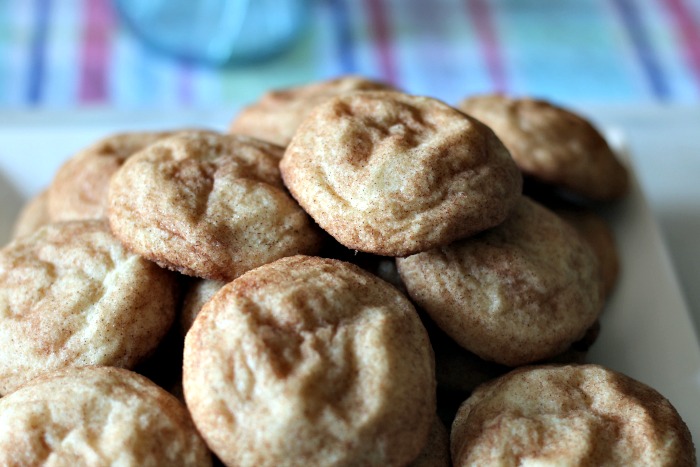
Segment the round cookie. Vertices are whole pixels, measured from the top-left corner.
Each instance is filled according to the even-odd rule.
[[[228,282],[246,271],[284,256],[316,252],[321,238],[311,220],[285,191],[279,175],[278,163],[282,148],[245,136],[192,131],[182,133],[159,141],[131,157],[112,178],[109,193],[109,221],[114,234],[132,250],[166,268],[175,270],[187,275]]]
[[[613,232],[603,217],[597,214],[592,209],[569,207],[554,208],[554,212],[575,228],[580,235],[589,243],[598,259],[603,285],[604,294],[607,298],[611,294],[618,279],[620,268],[620,262]]]
[[[125,249],[110,232],[103,221],[74,221],[46,225],[33,234],[15,240],[0,251],[0,394],[5,394],[38,375],[55,369],[98,364],[131,368],[154,350],[173,322],[175,313],[176,282],[173,274]]]
[[[518,366],[558,355],[583,336],[596,320],[602,308],[602,289],[597,260],[591,249],[570,226],[549,210],[523,196],[510,216],[502,225],[474,237],[461,240],[448,246],[397,260],[397,267],[410,296],[427,312],[437,325],[459,344],[484,359],[509,366]]]
[[[517,99],[499,95],[478,95],[466,99],[459,103],[458,108],[491,127],[509,150],[513,158],[524,174],[543,182],[561,187],[581,196],[598,201],[607,201],[623,197],[628,192],[629,178],[627,170],[619,161],[601,134],[585,118],[545,101],[526,98]]]
[[[183,376],[185,398],[196,425],[210,447],[225,464],[241,466],[328,465],[406,465],[417,457],[425,443],[435,416],[435,381],[433,356],[428,337],[412,304],[393,287],[355,266],[335,260],[294,255],[252,270],[222,288],[203,308],[186,337]]]
[[[74,155],[59,168],[49,188],[48,209],[52,221],[59,221],[106,218],[109,182],[112,176],[130,156],[156,141],[174,133],[172,132],[133,132],[116,134],[102,139]]]
[[[50,220],[47,207],[48,193],[44,190],[30,200],[22,209],[14,225],[12,237],[13,239],[27,235],[34,232],[44,225],[48,224]]]
[[[689,430],[669,401],[649,387],[622,374],[595,365],[529,367],[519,369],[480,387],[460,407],[451,430],[451,449],[454,466],[481,465],[623,465],[696,466],[695,453]]]
[[[494,226],[503,221],[519,197],[522,186],[521,175],[504,146],[486,126],[437,100],[394,92],[369,91],[337,97],[317,107],[302,124],[286,151],[280,165],[285,183],[292,194],[321,227],[348,248],[386,256],[402,256],[434,248]]]
[[[69,369],[47,374],[34,380],[0,400],[0,465],[75,465],[212,466],[211,456],[205,444],[197,432],[185,407],[179,401],[144,377],[123,369],[104,367],[85,367],[77,369]]]
[[[389,85],[357,76],[344,76],[337,78],[284,89],[270,91],[264,94],[260,100],[248,106],[241,111],[232,122],[229,129],[231,133],[248,135],[283,146],[288,145],[301,122],[307,117],[314,107],[336,96],[358,91],[377,90],[389,90],[393,88]]]

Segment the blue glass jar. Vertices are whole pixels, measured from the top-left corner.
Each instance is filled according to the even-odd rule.
[[[309,14],[309,0],[114,0],[119,15],[136,34],[151,45],[172,55],[217,66],[245,63],[264,60],[282,52],[292,46],[302,32]]]

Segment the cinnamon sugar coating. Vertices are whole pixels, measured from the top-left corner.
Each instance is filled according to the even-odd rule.
[[[393,88],[389,85],[357,76],[350,75],[283,89],[273,90],[266,93],[256,102],[244,108],[231,123],[229,129],[230,133],[248,135],[283,146],[288,145],[301,122],[305,119],[316,106],[336,96],[359,91],[376,90],[389,90]]]
[[[595,322],[602,308],[602,287],[597,260],[592,250],[572,228],[552,212],[528,198],[522,197],[511,216],[501,225],[479,235],[458,241],[448,246],[397,259],[398,270],[410,296],[428,313],[438,326],[463,347],[484,359],[509,366],[517,366],[549,358],[564,352],[571,344],[580,339]]]
[[[272,144],[244,136],[201,131],[183,132],[158,142],[128,159],[112,179],[109,192],[109,222],[114,233],[128,248],[166,268],[188,275],[228,282],[248,270],[282,257],[302,253],[314,253],[320,246],[320,237],[312,221],[285,191],[279,175],[278,162],[282,149]]]
[[[459,109],[490,126],[509,150],[518,166],[525,174],[543,182],[561,187],[592,200],[607,201],[623,197],[629,189],[629,175],[627,169],[619,161],[603,137],[588,120],[574,113],[546,101],[527,98],[511,98],[500,95],[479,95],[467,98],[458,104]]]
[[[203,308],[186,337],[183,381],[186,400],[196,425],[214,452],[227,464],[240,466],[331,465],[408,465],[424,447],[435,416],[435,383],[433,354],[425,331],[411,303],[391,286],[355,266],[335,260],[296,255],[256,268],[223,287]]]
[[[132,368],[155,349],[172,324],[175,315],[176,283],[173,274],[127,250],[117,241],[103,221],[73,221],[46,225],[33,234],[15,240],[0,251],[0,394],[6,394],[23,383],[43,373],[65,367],[104,365]]]
[[[146,378],[127,370],[108,367],[84,367],[63,370],[45,375],[34,380],[0,400],[0,465],[7,466],[48,465],[55,466],[90,465],[177,466],[205,467],[212,465],[210,452],[196,430],[186,409],[182,403]]]
[[[100,140],[79,152],[65,162],[56,173],[48,191],[48,211],[52,221],[60,221],[90,219],[102,219],[107,217],[108,189],[111,177],[124,163],[133,154],[162,138],[172,135],[175,132],[130,132],[111,135]]]
[[[688,428],[668,400],[651,388],[622,374],[594,365],[524,367],[480,387],[460,407],[451,430],[451,450],[454,466],[489,465],[567,465],[596,466],[605,465],[696,466],[695,451]]]
[[[520,195],[522,184],[521,175],[504,146],[486,126],[437,100],[395,92],[367,91],[337,97],[317,107],[301,125],[287,149],[280,165],[285,184],[296,199],[321,227],[347,248],[388,256],[402,256],[437,247],[497,225],[505,219]]]

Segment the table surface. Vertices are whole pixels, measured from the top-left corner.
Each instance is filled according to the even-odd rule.
[[[653,106],[632,108],[592,108],[587,110],[601,126],[612,128],[619,128],[624,134],[630,148],[641,185],[651,205],[653,214],[659,224],[679,281],[695,324],[696,334],[700,335],[700,184],[697,179],[700,174],[700,107],[665,107]]]
[[[540,96],[569,106],[585,103],[700,103],[700,0],[437,0],[311,0],[304,35],[289,50],[269,61],[225,68],[207,67],[165,56],[138,39],[115,12],[113,0],[4,0],[0,2],[0,108],[33,107],[63,109],[96,104],[125,109],[235,106],[253,100],[264,90],[345,74],[360,74],[386,81],[412,93],[429,95],[453,103],[471,93],[494,91]],[[180,1],[148,1],[149,8],[163,4],[168,16]],[[215,0],[200,1],[203,8],[219,3]],[[254,2],[270,9],[272,1]]]

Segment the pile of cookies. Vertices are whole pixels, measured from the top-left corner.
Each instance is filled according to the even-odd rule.
[[[209,465],[219,461],[228,466],[328,465],[427,466],[556,463],[571,465],[696,465],[690,433],[674,408],[656,391],[619,373],[581,361],[596,338],[606,297],[613,291],[619,269],[612,232],[592,207],[624,197],[629,175],[597,131],[585,119],[544,101],[493,96],[473,96],[454,106],[359,77],[342,78],[269,93],[236,116],[228,133],[194,129],[112,135],[77,153],[63,165],[46,191],[29,203],[18,220],[14,239],[0,254],[0,464]]]

